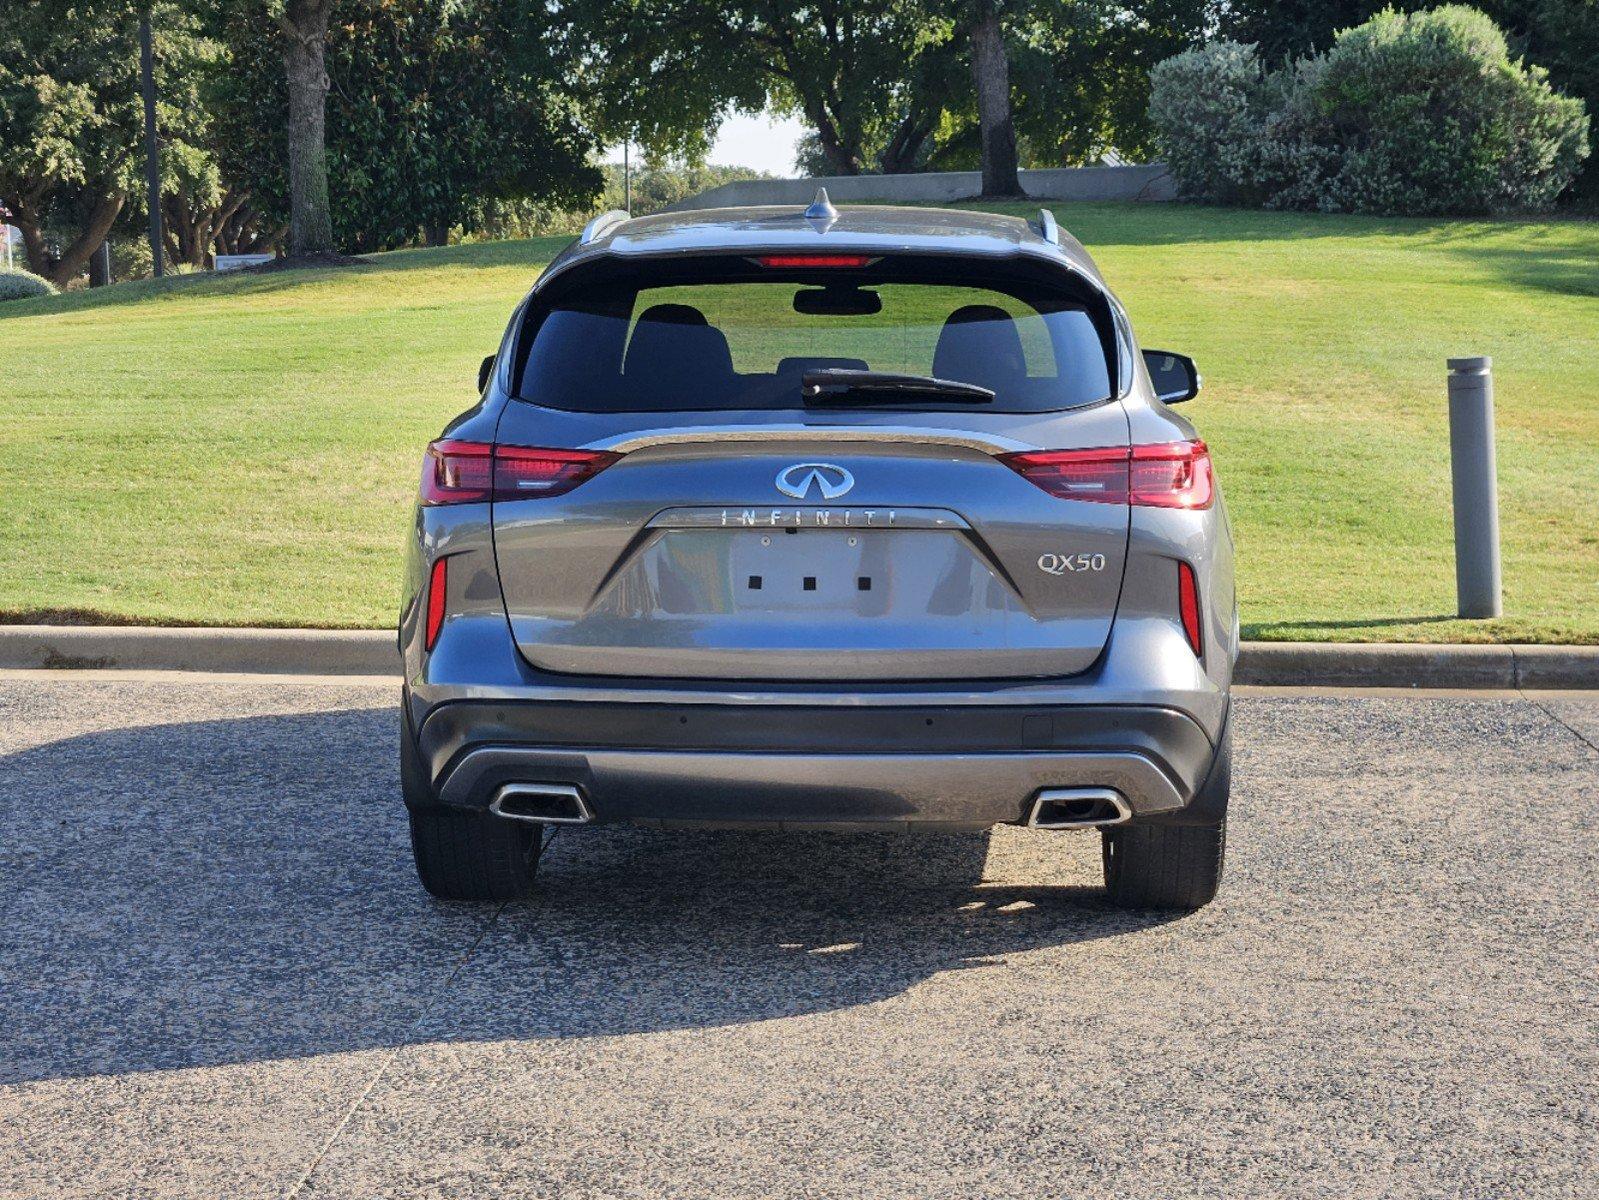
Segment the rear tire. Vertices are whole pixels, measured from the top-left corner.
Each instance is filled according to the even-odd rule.
[[[417,873],[424,887],[434,896],[448,900],[488,902],[510,901],[526,896],[532,888],[542,842],[541,828],[475,811],[437,807],[410,810],[410,830]]]
[[[400,764],[403,796],[409,812],[412,847],[418,876],[428,892],[444,900],[499,902],[521,898],[531,890],[543,844],[543,827],[493,816],[485,811],[453,808],[440,803],[427,778],[408,725],[402,722]]]
[[[1117,905],[1130,908],[1194,910],[1210,902],[1217,893],[1223,873],[1226,833],[1225,819],[1215,824],[1177,825],[1132,825],[1102,830],[1104,873],[1109,899]]]
[[[1210,902],[1217,894],[1223,874],[1232,762],[1231,721],[1224,726],[1211,768],[1191,803],[1179,812],[1141,823],[1102,829],[1103,867],[1108,896],[1113,903],[1130,908],[1194,910]]]

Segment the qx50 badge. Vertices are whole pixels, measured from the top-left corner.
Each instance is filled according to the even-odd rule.
[[[833,500],[849,492],[854,486],[853,474],[838,465],[823,463],[799,463],[788,467],[778,473],[774,484],[778,491],[797,500],[806,500],[814,489],[822,500]]]
[[[1095,572],[1104,571],[1106,564],[1106,557],[1102,554],[1093,554],[1081,553],[1073,555],[1047,553],[1040,556],[1037,562],[1038,568],[1049,575],[1060,576],[1068,572],[1089,571]]]

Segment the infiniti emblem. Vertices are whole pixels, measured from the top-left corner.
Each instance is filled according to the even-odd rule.
[[[822,500],[832,500],[849,492],[854,485],[854,477],[849,471],[836,465],[824,463],[801,463],[787,467],[776,476],[775,485],[780,492],[796,499],[803,500],[809,497],[814,486]]]

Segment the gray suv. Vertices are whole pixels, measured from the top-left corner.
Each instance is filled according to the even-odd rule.
[[[597,219],[538,279],[480,374],[481,399],[426,449],[399,630],[405,662],[401,773],[420,878],[435,896],[496,901],[527,892],[549,827],[612,823],[820,830],[1098,829],[1110,899],[1129,906],[1194,908],[1211,900],[1221,879],[1230,770],[1229,685],[1238,642],[1230,533],[1206,444],[1169,406],[1199,391],[1193,362],[1178,354],[1138,350],[1127,317],[1087,253],[1044,210],[1035,221],[965,211],[833,207],[822,193],[809,208],[747,208]]]

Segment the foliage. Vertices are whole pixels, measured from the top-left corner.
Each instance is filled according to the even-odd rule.
[[[775,5],[761,0],[735,0],[719,5],[685,5],[676,0],[576,0],[565,7],[564,38],[586,52],[587,70],[579,77],[602,132],[616,141],[628,136],[662,158],[702,160],[725,113],[772,111],[801,115],[812,128],[830,174],[855,174],[874,169],[901,171],[917,166],[931,150],[929,140],[940,125],[947,95],[965,92],[950,21],[938,4],[906,0],[823,0],[804,7]]]
[[[118,224],[127,235],[136,235],[146,221],[143,169],[143,115],[139,74],[138,17],[143,5],[131,0],[84,0],[62,9],[42,5],[24,6],[0,24],[0,191],[29,239],[29,260],[61,285],[78,276],[95,248]],[[173,208],[167,217],[175,232],[184,227],[178,213],[199,214],[219,200],[221,184],[209,143],[207,82],[224,67],[221,47],[204,33],[200,17],[183,3],[164,0],[151,6],[162,188]],[[202,262],[205,246],[193,253],[175,236],[168,248],[172,257]]]
[[[1548,85],[1545,71],[1510,60],[1504,35],[1486,14],[1463,6],[1448,6],[1429,12],[1403,15],[1390,11],[1336,37],[1313,94],[1316,105],[1346,152],[1341,170],[1325,191],[1329,207],[1353,211],[1408,212],[1477,212],[1547,208],[1570,181],[1587,149],[1587,123],[1581,101],[1557,95]]]
[[[147,236],[130,235],[110,238],[111,278],[115,281],[124,281],[144,279],[151,276],[153,261]]]
[[[565,37],[581,49],[581,84],[603,132],[614,141],[629,135],[660,155],[694,160],[703,156],[726,112],[773,110],[802,117],[813,132],[798,146],[797,169],[811,175],[971,168],[978,163],[979,143],[967,33],[975,9],[969,0],[828,0],[801,7],[747,0],[721,5],[685,5],[673,0],[576,0],[566,6]],[[1140,154],[1150,141],[1147,68],[1199,36],[1208,7],[1204,0],[1162,0],[1130,7],[1103,0],[1008,0],[999,6],[1011,63],[1013,117],[1024,158],[1040,166],[1093,160],[1112,147]]]
[[[462,240],[494,240],[576,234],[596,213],[613,209],[628,209],[635,216],[646,215],[720,185],[737,180],[766,177],[762,173],[741,167],[646,162],[632,167],[630,208],[621,163],[602,164],[604,185],[598,201],[580,208],[565,208],[530,199],[488,201],[474,217],[472,232]]]
[[[1382,12],[1362,26],[1340,33],[1327,53],[1268,71],[1253,47],[1223,40],[1173,57],[1153,71],[1150,115],[1180,188],[1191,197],[1219,202],[1376,213],[1471,213],[1546,209],[1569,183],[1587,150],[1588,123],[1581,102],[1554,93],[1541,69],[1510,59],[1504,36],[1486,15],[1467,7],[1448,6],[1426,13]]]
[[[1162,157],[1186,196],[1218,203],[1240,203],[1249,200],[1254,171],[1256,147],[1265,115],[1265,74],[1252,47],[1229,41],[1218,41],[1181,52],[1152,69],[1149,117],[1156,129]]]
[[[32,269],[61,283],[76,274],[118,213],[135,177],[133,162],[140,124],[136,87],[137,51],[132,6],[112,0],[85,0],[65,6],[27,5],[14,7],[0,23],[0,198],[25,236]],[[59,253],[52,253],[42,237],[45,225],[61,217],[67,207],[92,213],[93,225]]]
[[[60,183],[99,183],[126,189],[135,179],[127,163],[140,126],[136,89],[137,47],[132,6],[109,0],[85,0],[62,9],[41,5],[18,6],[0,26],[0,183],[7,194]]]
[[[472,232],[497,202],[533,201],[561,208],[586,203],[601,187],[600,173],[587,162],[595,146],[562,88],[555,64],[536,26],[513,0],[352,0],[336,9],[328,40],[327,154],[335,241],[346,250],[367,251],[412,243],[420,230],[438,242],[454,228]],[[234,66],[216,101],[227,176],[249,182],[258,205],[280,220],[288,215],[287,150],[282,118],[288,94],[272,23],[259,12],[245,7],[226,26]]]
[[[0,270],[0,302],[18,299],[25,299],[57,294],[58,289],[51,281],[27,271],[17,270]]]
[[[1590,117],[1589,156],[1572,191],[1592,204],[1599,203],[1599,4],[1593,0],[1497,0],[1484,6],[1513,32],[1516,49],[1548,70],[1550,83],[1565,94],[1583,99]]]
[[[1480,0],[1479,6],[1507,33],[1511,53],[1547,69],[1551,85],[1564,94],[1584,99],[1590,115],[1599,113],[1599,4],[1592,0]],[[1388,7],[1404,11],[1428,7],[1425,0],[1321,0],[1230,0],[1220,9],[1222,37],[1257,45],[1262,61],[1274,67],[1290,58],[1323,52],[1331,46],[1338,31],[1359,25]],[[1591,153],[1572,191],[1592,200],[1599,199],[1599,154]],[[1589,151],[1599,149],[1599,123],[1590,126]]]
[[[166,261],[172,265],[206,266],[219,242],[235,252],[260,248],[274,240],[272,231],[251,203],[249,190],[237,177],[226,174],[218,150],[215,115],[219,95],[226,86],[233,68],[232,57],[222,40],[197,28],[180,41],[165,31],[166,43],[159,55],[157,126],[161,132],[160,155],[164,247]],[[130,236],[147,229],[148,211],[145,189],[134,190],[124,224]]]
[[[648,160],[643,164],[634,163],[631,173],[631,204],[627,200],[624,190],[623,167],[615,162],[603,165],[605,184],[598,206],[599,210],[628,209],[635,217],[655,212],[721,185],[742,180],[768,178],[766,174],[744,167],[683,164]]]
[[[1264,62],[1274,67],[1290,60],[1323,52],[1331,46],[1338,31],[1358,26],[1385,9],[1407,11],[1428,7],[1426,0],[1258,0],[1230,0],[1220,11],[1220,37],[1255,46]]]
[[[1153,153],[1153,129],[1148,115],[1149,73],[1153,66],[1201,38],[1209,6],[1199,0],[1160,0],[1128,6],[1101,0],[1032,0],[1030,4],[1009,10],[1007,18],[1015,124],[1025,160],[1037,165],[1068,165],[1094,162],[1113,149],[1134,160]]]

